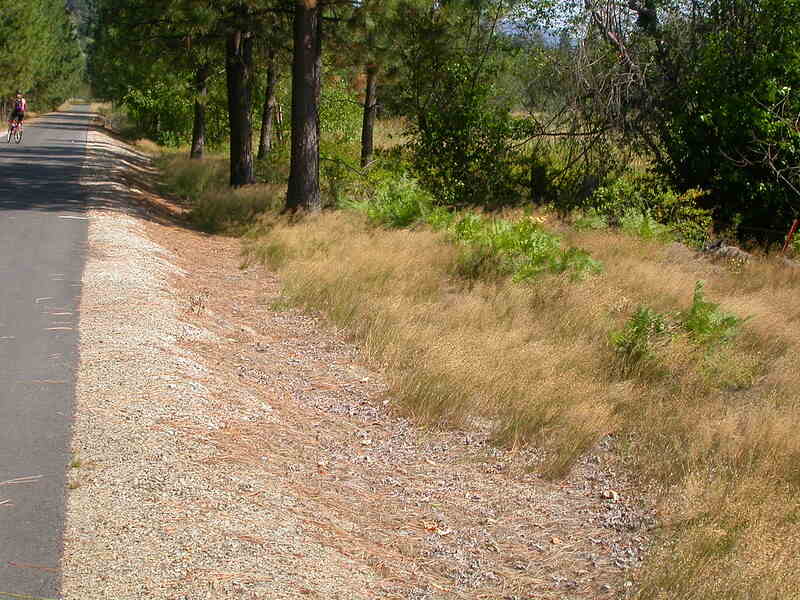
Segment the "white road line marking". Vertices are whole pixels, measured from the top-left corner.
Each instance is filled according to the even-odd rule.
[[[59,215],[59,218],[64,219],[84,220],[88,220],[88,217],[82,216],[63,215]]]
[[[37,298],[35,299],[35,303],[38,304],[45,301],[52,300],[55,298],[53,297],[43,297],[41,298]]]

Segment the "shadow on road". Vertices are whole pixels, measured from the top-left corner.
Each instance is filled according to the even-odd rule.
[[[88,122],[91,114],[69,111],[44,115],[26,127],[26,138],[21,145],[6,143],[5,131],[0,129],[0,216],[5,211],[33,211],[82,213],[91,208],[129,212],[134,208],[140,217],[162,223],[193,229],[185,219],[178,216],[182,209],[168,208],[159,196],[157,171],[152,165],[150,157],[112,139],[113,134]],[[107,137],[90,136],[87,142],[86,130],[100,133]],[[76,131],[74,138],[68,131]]]

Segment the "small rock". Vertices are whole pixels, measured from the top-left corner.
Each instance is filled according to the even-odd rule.
[[[613,502],[617,502],[619,499],[619,493],[613,490],[604,490],[601,494],[602,498],[610,500]]]
[[[552,538],[551,539],[551,544],[557,545],[563,543],[563,540],[558,537],[554,537]]]

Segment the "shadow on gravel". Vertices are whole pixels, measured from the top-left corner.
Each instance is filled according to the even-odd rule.
[[[87,201],[90,207],[129,213],[134,212],[137,216],[163,225],[187,229],[206,236],[185,218],[187,208],[174,198],[166,198],[158,184],[160,174],[157,168],[153,166],[151,158],[131,147],[128,142],[103,127],[93,126],[91,130],[104,136],[104,140],[91,139],[87,144],[87,166],[85,170],[83,186],[87,192]]]

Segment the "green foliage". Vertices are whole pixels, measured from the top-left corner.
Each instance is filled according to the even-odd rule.
[[[763,0],[759,2],[715,2],[689,43],[686,25],[677,23],[661,32],[671,38],[664,46],[670,49],[665,62],[669,64],[668,79],[661,84],[657,110],[651,112],[659,121],[657,129],[665,151],[658,166],[683,189],[702,188],[711,192],[700,200],[701,207],[713,209],[720,226],[729,226],[737,214],[742,218],[741,232],[749,238],[756,237],[778,240],[797,213],[800,176],[795,167],[800,161],[800,131],[795,124],[800,106],[800,5],[797,0]]]
[[[669,342],[669,332],[679,327],[688,334],[691,341],[708,349],[717,350],[737,335],[743,319],[720,310],[719,305],[706,299],[703,292],[704,281],[696,281],[692,303],[689,309],[672,316],[660,314],[648,307],[640,306],[621,329],[610,333],[610,341],[619,359],[620,373],[626,376],[635,372],[641,373],[644,367],[655,365],[657,345]],[[716,352],[705,355],[704,367],[710,375],[726,384],[740,386],[751,380],[756,364],[739,365],[727,354]]]
[[[432,11],[424,7],[405,7],[396,25],[401,38],[401,64],[402,84],[397,91],[410,118],[408,134],[415,172],[422,183],[443,205],[452,206],[477,205],[495,207],[517,202],[520,198],[514,183],[512,142],[520,133],[506,105],[498,104],[494,80],[503,63],[499,59],[499,48],[494,32],[481,26],[482,14],[477,6],[449,2],[442,10]]]
[[[634,209],[629,209],[623,216],[620,221],[620,226],[623,232],[647,240],[666,240],[670,238],[670,232],[668,228],[654,220],[651,216],[649,212],[641,212]]]
[[[177,146],[190,140],[193,117],[193,104],[190,100],[191,92],[187,83],[180,81],[170,81],[166,75],[146,88],[130,88],[122,99],[122,104],[127,108],[130,115],[150,138],[160,144],[167,146]]]
[[[448,101],[443,98],[420,117],[410,131],[414,167],[425,186],[434,193],[442,203],[452,206],[474,205],[499,206],[517,201],[518,194],[513,185],[511,143],[513,133],[512,120],[506,108],[491,106],[492,87],[482,82],[474,82],[468,65],[452,64],[439,73]]]
[[[581,279],[590,274],[601,272],[601,264],[594,260],[584,251],[575,248],[563,249],[559,237],[545,230],[530,218],[514,221],[485,217],[472,213],[466,213],[452,225],[450,231],[453,238],[464,246],[464,254],[459,265],[460,274],[472,278],[492,272],[499,276],[511,276],[515,282],[529,281],[547,273],[558,274],[567,272],[575,279]]]
[[[362,108],[356,93],[342,76],[336,76],[326,83],[322,88],[319,107],[321,132],[336,144],[346,144],[356,142],[361,134],[362,116]]]
[[[620,370],[624,376],[640,370],[647,364],[655,360],[654,348],[659,341],[665,339],[668,330],[665,316],[654,311],[648,307],[640,306],[627,322],[623,328],[611,333],[610,340],[620,360]]]
[[[433,197],[419,185],[417,181],[407,176],[397,177],[390,173],[380,173],[372,177],[378,181],[373,197],[356,202],[345,203],[345,207],[357,210],[366,214],[373,223],[392,228],[402,228],[411,226],[425,221],[429,215],[435,215],[434,220],[438,222],[441,218],[441,213],[434,210],[434,204]]]
[[[580,279],[602,270],[601,264],[584,251],[576,248],[562,249],[560,238],[544,229],[530,217],[514,221],[488,217],[468,211],[460,212],[452,211],[436,203],[434,197],[414,179],[406,175],[398,177],[388,170],[371,174],[376,185],[374,194],[343,203],[343,207],[364,213],[373,223],[393,228],[409,227],[418,224],[426,224],[438,231],[445,231],[453,242],[462,246],[456,269],[457,274],[469,279],[505,277],[510,276],[517,282],[532,280],[546,273],[556,274],[567,273],[574,279]]]
[[[712,346],[718,345],[729,341],[738,333],[740,326],[744,320],[732,314],[726,313],[719,309],[719,305],[707,300],[703,292],[704,281],[696,281],[692,304],[688,311],[681,313],[680,317],[682,326],[687,330],[694,341],[701,344]]]
[[[597,211],[597,209],[592,208],[580,214],[573,223],[573,227],[578,231],[597,230],[607,229],[609,226],[607,217]]]
[[[77,31],[62,0],[31,0],[24,3],[5,2],[0,12],[0,99],[7,99],[18,89],[26,94],[30,109],[44,112],[57,106],[76,91],[82,80],[85,62]]]
[[[792,254],[796,257],[800,256],[800,234],[796,234],[793,239],[790,245]]]
[[[673,237],[698,248],[707,240],[711,225],[711,211],[698,207],[698,201],[705,196],[704,192],[692,189],[679,195],[665,183],[664,179],[653,174],[631,171],[598,188],[585,204],[585,215],[579,226],[585,227],[602,222],[620,226],[627,233],[647,239],[666,239]]]

